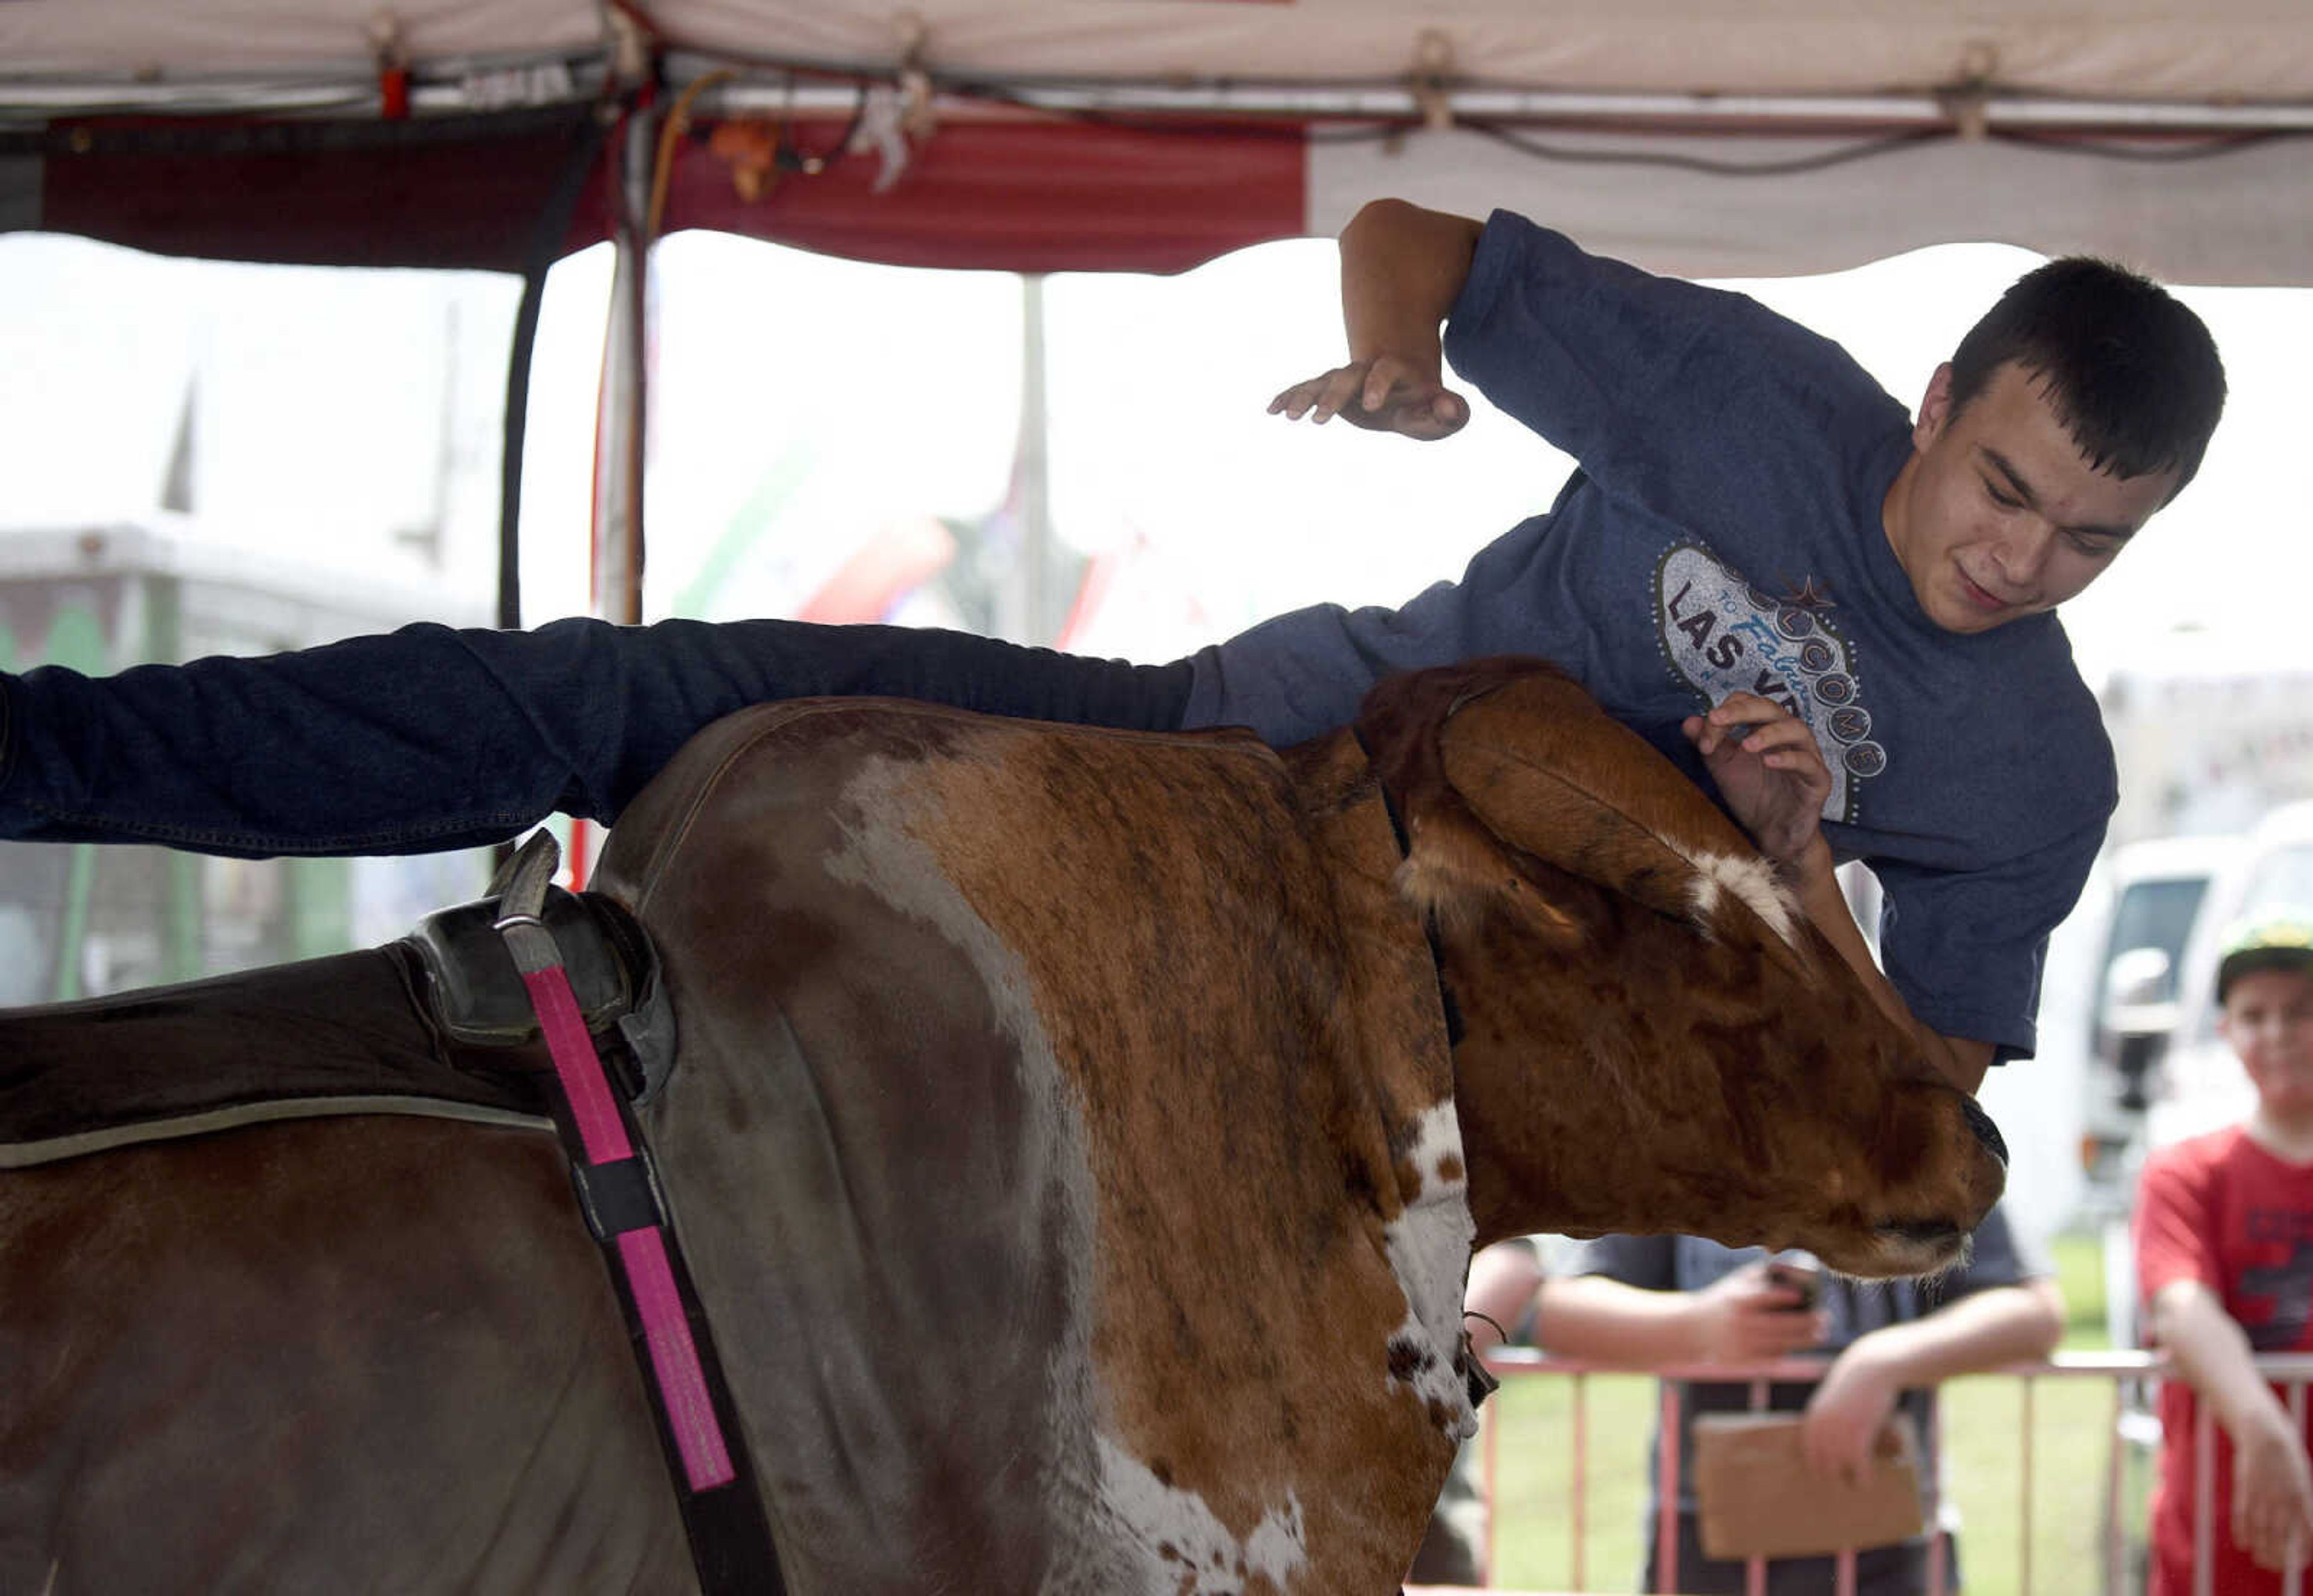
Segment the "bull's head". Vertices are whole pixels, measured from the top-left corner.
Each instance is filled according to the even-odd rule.
[[[1869,1276],[1925,1274],[1949,1265],[2002,1188],[2004,1150],[1983,1110],[1938,1073],[1804,916],[1751,843],[1681,773],[1561,675],[1532,661],[1492,661],[1385,682],[1368,700],[1359,728],[1408,831],[1401,886],[1429,916],[1462,1030],[1455,1053],[1458,1106],[1479,1242],[1523,1232],[1681,1232],[1739,1244],[1808,1248],[1841,1271]]]

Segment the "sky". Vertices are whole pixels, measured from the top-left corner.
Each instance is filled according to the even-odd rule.
[[[497,417],[516,284],[486,275],[330,271],[165,260],[75,240],[10,233],[0,250],[0,530],[151,516],[189,388],[198,390],[197,535],[330,570],[435,579],[487,606],[497,508]],[[1097,651],[1159,659],[1304,602],[1396,603],[1459,569],[1485,541],[1551,501],[1566,460],[1482,401],[1463,434],[1438,444],[1284,422],[1264,413],[1271,394],[1342,359],[1332,244],[1308,239],[1246,250],[1175,277],[1055,276],[1045,288],[1053,511],[1059,538],[1088,554],[1131,547],[1126,596],[1085,641]],[[1022,285],[1008,274],[928,272],[841,262],[719,234],[680,233],[660,244],[652,425],[649,613],[768,614],[812,587],[865,537],[928,515],[976,520],[1002,500],[1018,426]],[[2313,566],[2295,466],[2313,426],[2300,374],[2313,364],[2313,291],[2183,288],[2225,353],[2233,398],[2201,478],[2066,615],[2089,678],[2191,637],[2259,663],[2292,662],[2300,594]],[[585,609],[587,506],[609,254],[597,248],[557,267],[541,321],[524,478],[525,618],[534,621]],[[1907,403],[1983,306],[2036,258],[2003,245],[1951,245],[1826,276],[1733,284],[1840,341]],[[439,564],[429,571],[407,531],[438,522]]]

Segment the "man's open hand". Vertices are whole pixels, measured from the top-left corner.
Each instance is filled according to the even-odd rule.
[[[1340,367],[1282,390],[1270,404],[1268,411],[1297,421],[1306,416],[1320,425],[1337,415],[1360,428],[1394,433],[1425,441],[1443,438],[1459,430],[1469,417],[1467,401],[1401,357],[1384,355]]]

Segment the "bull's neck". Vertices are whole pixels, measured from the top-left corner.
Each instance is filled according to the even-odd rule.
[[[1376,1189],[1395,1194],[1385,1209],[1436,1198],[1444,1181],[1458,1201],[1464,1162],[1453,1108],[1453,1065],[1438,971],[1420,917],[1404,900],[1394,883],[1403,848],[1380,786],[1353,734],[1346,730],[1284,752],[1310,843],[1325,860],[1344,956],[1340,1010],[1361,1040],[1355,1055],[1364,1061],[1364,1089],[1374,1107],[1371,1131],[1358,1156],[1368,1162]]]
[[[1591,1063],[1565,1030],[1510,1009],[1512,982],[1456,971],[1456,949],[1449,937],[1440,966],[1448,992],[1457,998],[1462,1029],[1453,1051],[1454,1087],[1468,1171],[1468,1199],[1479,1247],[1508,1238],[1542,1232],[1582,1233],[1651,1229],[1660,1204],[1678,1195],[1674,1190],[1650,1191],[1637,1169],[1656,1169],[1667,1128],[1656,1123],[1630,1083]]]

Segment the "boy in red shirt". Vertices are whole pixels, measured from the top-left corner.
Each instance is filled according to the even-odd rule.
[[[2233,934],[2219,968],[2220,1031],[2242,1061],[2259,1101],[2247,1123],[2168,1146],[2146,1162],[2134,1220],[2138,1274],[2151,1342],[2168,1350],[2174,1370],[2161,1388],[2162,1459],[2152,1505],[2152,1596],[2191,1596],[2193,1583],[2196,1400],[2208,1400],[2215,1416],[2216,1456],[2211,1526],[2214,1591],[2223,1596],[2282,1590],[2281,1569],[2313,1557],[2313,1478],[2305,1428],[2292,1420],[2282,1394],[2256,1373],[2254,1354],[2313,1350],[2313,916],[2261,918]]]

